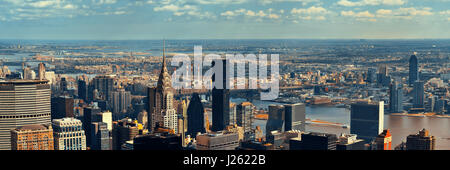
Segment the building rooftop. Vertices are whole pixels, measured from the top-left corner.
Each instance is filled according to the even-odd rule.
[[[34,124],[32,125],[27,125],[19,127],[14,130],[19,131],[24,131],[39,130],[45,130],[49,129],[49,126],[40,124]]]
[[[9,79],[5,80],[0,80],[0,85],[6,85],[15,84],[13,85],[18,84],[45,84],[49,82],[49,80],[32,80],[16,79]]]

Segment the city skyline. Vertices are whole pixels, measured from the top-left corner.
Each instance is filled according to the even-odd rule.
[[[34,0],[1,0],[0,5],[0,39],[66,39],[109,40],[174,39],[361,39],[450,39],[450,33],[445,30],[450,30],[450,11],[447,7],[450,1],[444,0],[421,1],[417,0],[335,0],[331,1],[317,0],[232,0],[228,1],[220,0],[207,1],[203,0],[165,0],[161,1],[143,0],[134,1],[100,0],[46,0],[42,1]]]

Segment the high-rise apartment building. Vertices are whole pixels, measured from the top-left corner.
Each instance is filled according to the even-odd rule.
[[[110,103],[111,109],[113,114],[114,120],[122,119],[122,118],[126,117],[125,112],[126,114],[129,109],[131,104],[131,92],[129,91],[125,91],[125,89],[119,89],[113,92],[112,93]]]
[[[244,134],[247,134],[251,132],[252,130],[252,125],[254,117],[254,106],[252,103],[248,102],[242,102],[241,104],[237,105],[236,112],[236,124],[244,129]]]

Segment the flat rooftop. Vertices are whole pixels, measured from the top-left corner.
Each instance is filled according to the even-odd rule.
[[[45,84],[49,82],[49,80],[31,80],[15,79],[8,79],[6,80],[0,80],[0,85],[19,84],[19,85],[23,84],[27,85],[25,84]]]

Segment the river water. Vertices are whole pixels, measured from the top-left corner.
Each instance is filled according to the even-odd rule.
[[[390,129],[392,136],[392,147],[399,145],[402,141],[406,141],[406,137],[411,134],[416,134],[420,130],[424,128],[430,131],[431,135],[435,136],[436,140],[436,149],[441,150],[450,150],[450,118],[420,117],[388,115],[385,115],[384,128]],[[330,122],[340,123],[350,125],[350,110],[343,108],[320,106],[306,106],[306,118],[311,119],[322,120]],[[342,133],[349,133],[350,129],[346,129],[341,127],[320,125],[312,125],[308,124],[306,127],[306,131],[311,132],[317,132],[330,133],[338,135]],[[256,106],[261,109],[267,109],[269,104],[281,104],[281,103],[262,101],[250,101]],[[255,120],[254,126],[260,126],[264,133],[265,129],[266,120]],[[242,99],[232,99],[232,102],[239,103],[246,100]]]

